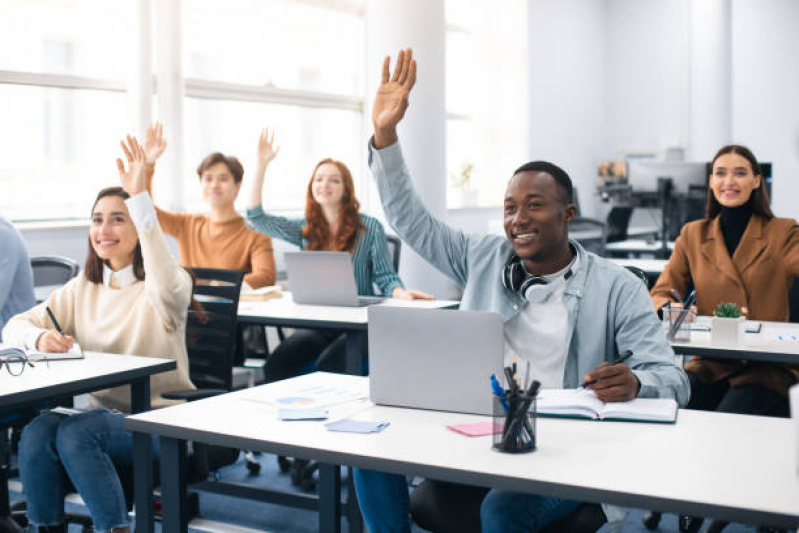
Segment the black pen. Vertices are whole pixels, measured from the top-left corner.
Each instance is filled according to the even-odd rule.
[[[58,333],[63,335],[63,331],[50,308],[47,305],[46,310],[47,312]]]
[[[626,350],[617,356],[612,364],[614,365],[622,363],[631,357],[634,353],[630,350]],[[597,382],[594,380],[592,381],[584,381],[580,388],[585,388]]]

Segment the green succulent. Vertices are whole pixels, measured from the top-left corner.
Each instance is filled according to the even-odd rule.
[[[740,306],[735,303],[727,302],[720,302],[716,308],[713,313],[715,317],[728,318],[739,318],[741,315],[741,310]]]

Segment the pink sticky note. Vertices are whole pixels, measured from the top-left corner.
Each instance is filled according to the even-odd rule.
[[[491,421],[482,421],[484,422],[469,423],[453,425],[448,425],[447,428],[451,430],[464,435],[473,437],[476,436],[484,436],[502,432],[500,425],[496,425]]]

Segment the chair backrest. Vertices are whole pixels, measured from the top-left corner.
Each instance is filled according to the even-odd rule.
[[[194,298],[202,305],[202,312],[189,309],[186,333],[186,341],[192,382],[199,388],[213,388],[229,390],[232,388],[232,378],[237,332],[237,312],[240,292],[244,274],[240,271],[204,268],[190,268],[195,276]]]
[[[799,323],[799,282],[797,282],[797,278],[795,278],[788,295],[790,315],[788,320],[793,323]]]
[[[30,259],[33,273],[34,285],[36,287],[52,285],[62,285],[77,275],[79,271],[79,265],[74,261],[68,258],[59,256],[37,256]]]
[[[391,256],[395,272],[399,272],[399,267],[401,248],[402,243],[400,238],[396,236],[392,235],[386,235],[389,252]]]
[[[607,215],[607,242],[615,242],[627,240],[627,233],[633,209],[631,206],[614,206]]]
[[[569,225],[570,238],[579,242],[586,250],[594,253],[600,256],[605,256],[605,249],[607,237],[607,227],[605,223],[596,219],[584,217],[576,217]]]
[[[649,277],[644,270],[638,267],[630,265],[627,265],[624,267],[637,276],[644,284],[648,291],[650,288],[650,282]]]

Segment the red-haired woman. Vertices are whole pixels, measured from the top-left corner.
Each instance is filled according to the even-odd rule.
[[[331,159],[324,159],[316,165],[307,187],[307,198],[304,219],[290,219],[265,213],[261,205],[262,190],[267,167],[280,150],[273,145],[274,136],[265,127],[259,139],[257,154],[257,166],[251,186],[247,217],[257,231],[294,244],[305,250],[332,251],[345,251],[352,254],[352,262],[359,295],[374,295],[373,283],[377,285],[383,295],[405,299],[433,299],[430,295],[418,291],[405,289],[391,262],[383,226],[375,218],[359,213],[359,203],[355,195],[352,175],[344,163]],[[264,369],[266,381],[274,381],[294,376],[308,363],[315,361],[318,370],[343,373],[346,349],[342,332],[334,330],[300,330],[282,343],[269,357]]]

